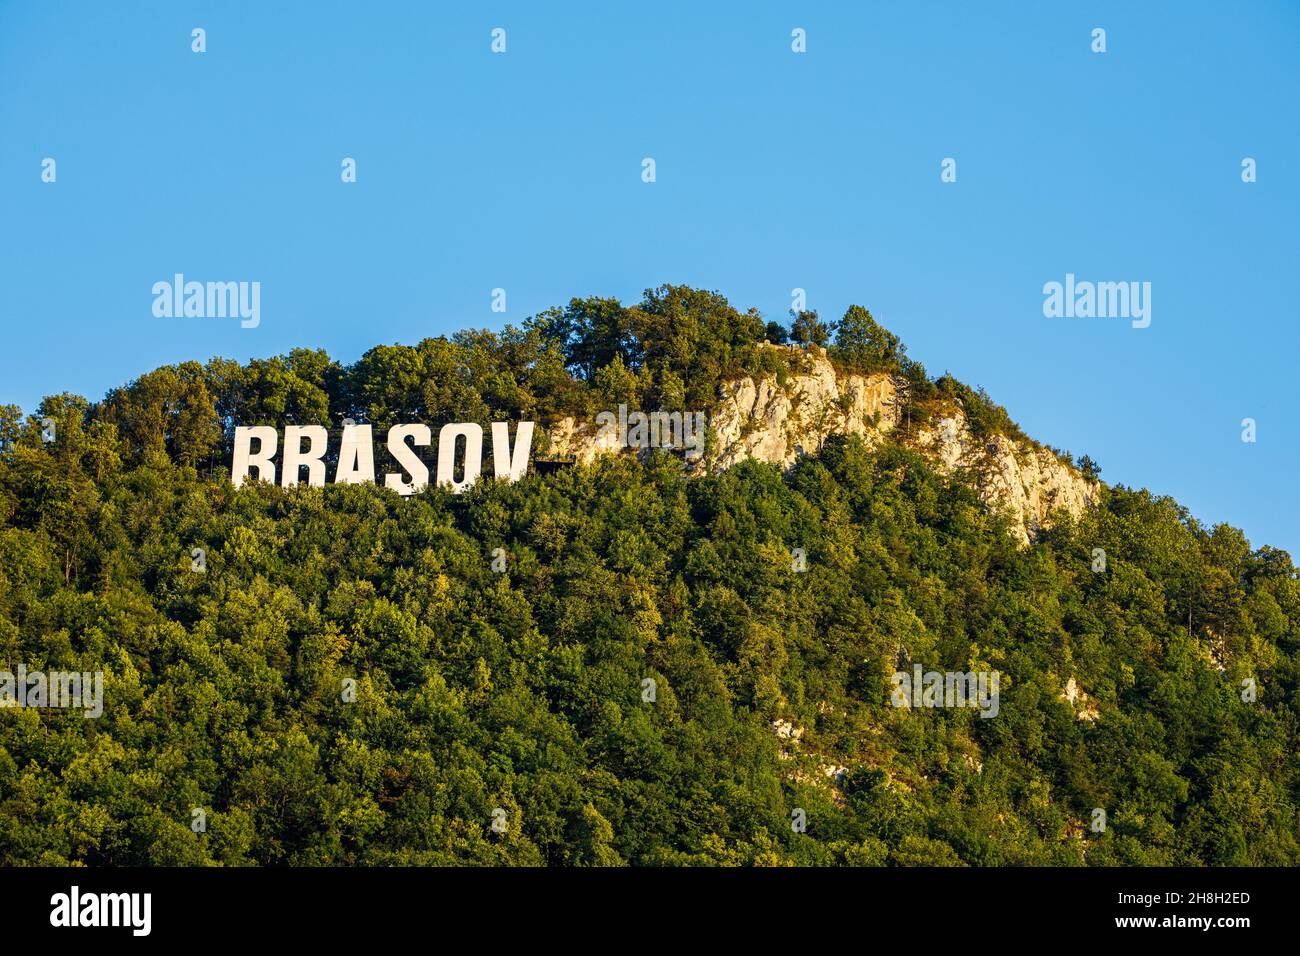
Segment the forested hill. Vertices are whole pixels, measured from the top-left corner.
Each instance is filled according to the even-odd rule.
[[[764,348],[763,341],[825,346],[837,368],[893,376],[910,398],[909,426],[955,404],[981,433],[1025,438],[1000,406],[947,376],[934,378],[858,306],[833,325],[806,311],[785,328],[696,289],[661,287],[630,308],[608,299],[577,300],[511,328],[374,348],[349,367],[307,348],[245,365],[220,359],[159,369],[95,401],[61,393],[30,413],[0,411],[0,670],[103,672],[103,716],[50,707],[0,707],[0,864],[592,864],[1061,865],[1298,863],[1300,584],[1286,552],[1251,545],[1231,526],[1203,527],[1172,499],[1100,485],[1096,505],[1018,545],[966,470],[944,473],[900,433],[868,448],[859,437],[833,437],[789,468],[752,460],[692,479],[679,457],[660,452],[538,471],[513,485],[486,479],[461,496],[434,487],[408,499],[378,485],[232,486],[227,477],[235,424],[441,423],[534,420],[544,424],[612,407],[710,409],[724,383],[740,375],[789,375],[801,351]],[[891,674],[912,668],[999,674],[998,711],[893,706]]]

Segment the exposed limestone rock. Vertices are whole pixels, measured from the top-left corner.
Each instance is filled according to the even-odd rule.
[[[894,384],[886,374],[838,374],[823,350],[813,349],[803,356],[803,370],[781,377],[774,375],[741,378],[725,384],[716,407],[709,412],[710,452],[705,458],[687,463],[694,472],[725,468],[751,457],[788,468],[803,454],[816,454],[831,434],[858,434],[871,448],[898,425],[899,415]],[[948,474],[960,468],[974,468],[980,476],[979,488],[986,505],[1006,509],[1012,518],[1012,532],[1021,544],[1028,544],[1039,528],[1049,525],[1052,512],[1060,507],[1077,518],[1096,501],[1097,484],[1058,460],[1052,452],[1000,436],[982,442],[973,435],[961,410],[955,409],[912,432],[910,443],[929,456],[938,468]],[[601,454],[620,451],[617,436],[567,416],[550,426],[547,454],[588,464]]]
[[[914,440],[915,446],[929,453],[940,469],[950,472],[960,467],[969,467],[978,471],[980,492],[987,505],[1005,507],[1013,517],[1012,532],[1022,544],[1028,544],[1039,529],[1048,525],[1052,511],[1061,508],[1076,518],[1095,502],[1097,485],[1060,461],[1050,450],[1020,444],[1000,434],[983,444],[973,436],[961,411],[955,410],[935,424],[917,430]]]
[[[830,764],[819,765],[819,769],[822,775],[830,779],[835,786],[841,786],[847,777],[850,769],[842,765]]]
[[[572,459],[581,464],[590,464],[598,455],[620,451],[618,436],[607,432],[603,433],[592,423],[579,425],[572,416],[566,416],[553,424],[547,429],[550,442],[545,454],[556,457]]]
[[[1067,682],[1061,694],[1061,699],[1067,701],[1076,709],[1076,720],[1091,722],[1099,718],[1100,714],[1096,704],[1078,686],[1075,680],[1072,676]]]
[[[785,739],[801,740],[804,732],[802,728],[798,727],[788,720],[781,719],[772,722],[772,726],[778,738]]]
[[[1219,673],[1225,673],[1227,668],[1228,655],[1225,636],[1211,626],[1205,626],[1206,639],[1202,645],[1204,655]]]
[[[751,457],[789,467],[802,454],[816,454],[827,437],[835,433],[860,435],[870,447],[896,424],[895,392],[888,375],[838,375],[824,355],[812,355],[810,372],[790,375],[783,384],[774,376],[741,379],[725,384],[720,403],[709,423],[717,444],[710,465],[725,468]]]
[[[1062,698],[1073,705],[1078,701],[1080,693],[1075,680],[1072,676],[1067,682],[1062,692]]]

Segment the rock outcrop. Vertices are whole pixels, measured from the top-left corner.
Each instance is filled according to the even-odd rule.
[[[1012,532],[1022,544],[1028,544],[1040,528],[1050,525],[1052,511],[1062,509],[1077,518],[1096,501],[1097,483],[1060,461],[1049,449],[1025,445],[1000,434],[982,442],[971,433],[963,413],[955,410],[935,424],[916,430],[914,445],[931,456],[941,470],[949,472],[962,467],[972,468],[978,473],[980,494],[987,505],[1007,509],[1012,519]]]
[[[886,374],[863,375],[838,373],[822,351],[815,350],[802,356],[801,371],[742,378],[724,384],[717,405],[709,411],[709,452],[687,466],[695,470],[725,468],[750,458],[790,467],[801,455],[817,453],[829,435],[858,434],[871,448],[899,425],[899,406],[893,380]],[[1000,435],[984,440],[973,434],[962,411],[954,408],[912,429],[907,442],[928,456],[946,474],[965,467],[976,470],[982,499],[991,507],[1005,509],[1012,519],[1012,532],[1023,545],[1029,543],[1039,529],[1048,525],[1056,508],[1077,517],[1095,502],[1097,485],[1047,450]],[[622,450],[617,434],[566,417],[550,425],[548,454],[586,464],[603,454]]]
[[[1062,690],[1060,698],[1072,705],[1076,712],[1077,721],[1093,722],[1099,718],[1100,712],[1096,704],[1087,693],[1083,692],[1078,686],[1074,677],[1070,677]]]
[[[709,465],[726,468],[748,458],[789,466],[802,455],[817,453],[825,439],[834,434],[853,434],[862,437],[871,447],[898,423],[894,388],[888,375],[838,375],[829,361],[821,355],[812,357],[809,372],[789,375],[783,383],[775,376],[740,379],[727,384],[709,423],[716,444]]]

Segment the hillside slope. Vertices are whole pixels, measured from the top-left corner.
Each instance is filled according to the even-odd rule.
[[[1289,556],[1224,525],[1206,529],[1174,501],[1095,480],[1096,467],[1038,447],[988,398],[944,376],[933,380],[865,310],[849,311],[833,331],[806,312],[787,330],[698,290],[664,286],[630,308],[606,299],[575,300],[516,329],[376,348],[348,367],[309,349],[245,365],[218,359],[157,370],[97,401],[52,395],[30,416],[0,412],[0,668],[103,673],[103,716],[49,707],[0,707],[0,864],[1093,865],[1299,864],[1300,584]],[[484,480],[461,496],[435,487],[407,499],[377,485],[278,486],[227,481],[234,424],[338,423],[344,415],[374,423],[539,420],[538,467],[516,484]],[[718,434],[698,464],[669,453],[586,455],[581,422],[615,405],[712,410]],[[897,704],[890,680],[915,668],[999,674],[997,712]],[[799,349],[765,346],[794,333]]]

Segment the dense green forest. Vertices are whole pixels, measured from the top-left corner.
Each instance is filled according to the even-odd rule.
[[[161,368],[95,401],[60,393],[29,414],[0,408],[0,667],[105,672],[104,716],[50,708],[0,709],[0,864],[1103,865],[1298,864],[1300,588],[1290,557],[1227,526],[1203,527],[1172,499],[1102,485],[1099,505],[1077,522],[1065,515],[1026,549],[1015,546],[1004,516],[986,510],[968,473],[945,478],[900,436],[869,451],[856,439],[837,438],[787,471],[755,461],[695,479],[667,452],[536,470],[514,485],[486,479],[460,497],[435,487],[407,499],[379,486],[230,486],[229,451],[234,424],[489,421],[581,416],[620,400],[648,407],[709,407],[728,376],[786,370],[802,353],[761,348],[763,340],[828,346],[833,362],[906,379],[920,419],[934,402],[958,401],[978,429],[1020,433],[986,394],[927,371],[860,307],[833,324],[802,312],[787,326],[733,308],[719,294],[666,285],[631,307],[609,299],[579,299],[511,328],[374,348],[350,366],[310,349],[245,364],[220,359]],[[889,705],[889,674],[914,662],[942,670],[994,669],[1001,674],[1000,712],[990,720],[969,709],[903,709]],[[1091,720],[1061,694],[1070,678],[1087,696]]]

